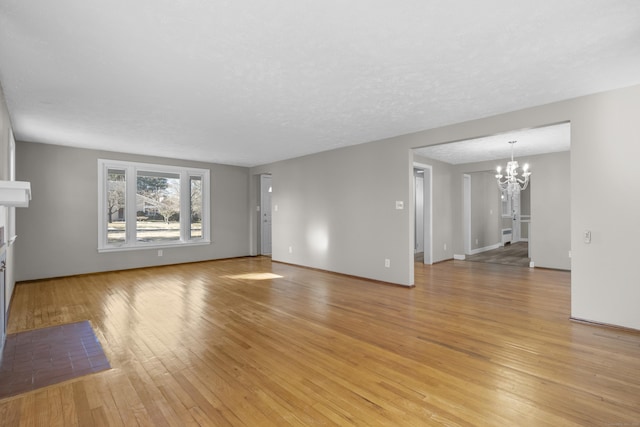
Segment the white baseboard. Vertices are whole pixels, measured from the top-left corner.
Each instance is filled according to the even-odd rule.
[[[496,243],[496,244],[481,248],[474,249],[470,251],[469,255],[473,255],[491,250],[497,249],[502,246],[501,243]]]

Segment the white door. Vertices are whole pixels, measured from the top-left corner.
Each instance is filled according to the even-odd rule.
[[[272,252],[272,217],[271,206],[272,184],[272,179],[271,175],[260,175],[261,183],[261,205],[260,209],[261,221],[261,254],[266,255],[270,255]]]
[[[415,253],[424,253],[424,175],[424,170],[420,174],[417,170],[414,177],[415,181]]]
[[[520,191],[514,191],[511,197],[512,221],[512,243],[519,242],[521,238],[521,221],[520,214],[521,216],[520,201]]]

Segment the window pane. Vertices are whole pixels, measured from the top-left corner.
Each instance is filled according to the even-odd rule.
[[[108,169],[107,196],[107,243],[124,243],[126,238],[125,207],[126,179],[126,175],[124,170],[112,169]]]
[[[190,187],[191,191],[190,200],[190,238],[193,239],[202,238],[202,178],[199,176],[190,176]]]
[[[138,171],[137,178],[136,209],[137,213],[136,230],[136,241],[141,242],[159,242],[180,240],[180,174]]]

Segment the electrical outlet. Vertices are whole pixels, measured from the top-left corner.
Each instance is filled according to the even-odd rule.
[[[584,243],[586,244],[590,244],[591,242],[591,231],[588,230],[584,232]]]
[[[476,237],[475,242],[475,244],[478,245],[479,243],[479,241]]]
[[[384,263],[386,268],[390,268],[390,259],[385,259]]]
[[[293,247],[291,246],[290,245],[288,249],[290,254],[293,253]]]
[[[447,249],[447,245],[448,244],[444,243],[444,251],[448,250]]]
[[[158,258],[159,257],[162,257],[163,255],[163,250],[161,249],[159,249],[157,253]]]

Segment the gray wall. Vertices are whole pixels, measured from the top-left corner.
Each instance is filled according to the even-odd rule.
[[[31,181],[33,198],[30,207],[21,211],[17,219],[17,228],[19,240],[16,251],[16,280],[26,280],[86,273],[249,255],[249,168],[192,162],[32,143],[17,142],[17,179]],[[211,233],[212,244],[204,246],[180,247],[163,249],[163,257],[158,257],[156,249],[101,253],[97,253],[98,225],[97,220],[98,158],[208,168],[211,174]]]
[[[564,152],[540,156],[531,157],[527,160],[531,166],[536,165],[535,177],[532,170],[530,193],[531,222],[529,233],[529,246],[531,261],[538,267],[571,270],[571,259],[569,253],[571,249],[571,195],[570,152]]]
[[[501,226],[501,210],[499,192],[493,172],[478,172],[470,173],[471,179],[471,247],[472,251],[478,249],[490,247],[501,243],[500,224]]]
[[[384,141],[370,143],[280,162],[252,169],[252,174],[271,173],[273,182],[272,205],[273,260],[280,261],[406,285],[412,281],[412,259],[406,255],[413,252],[413,239],[409,239],[410,223],[413,219],[413,209],[409,195],[413,177],[413,168],[407,168],[410,156],[409,150],[400,150]],[[404,210],[395,210],[395,201],[404,201]],[[385,259],[391,260],[390,269],[384,266]]]
[[[575,115],[572,119],[571,181],[572,291],[572,316],[579,318],[640,329],[640,270],[636,266],[638,250],[637,243],[640,239],[640,228],[635,226],[640,208],[640,169],[637,162],[640,157],[640,85],[631,88],[595,95],[575,103]],[[583,243],[583,233],[590,229],[593,239],[590,244]]]

